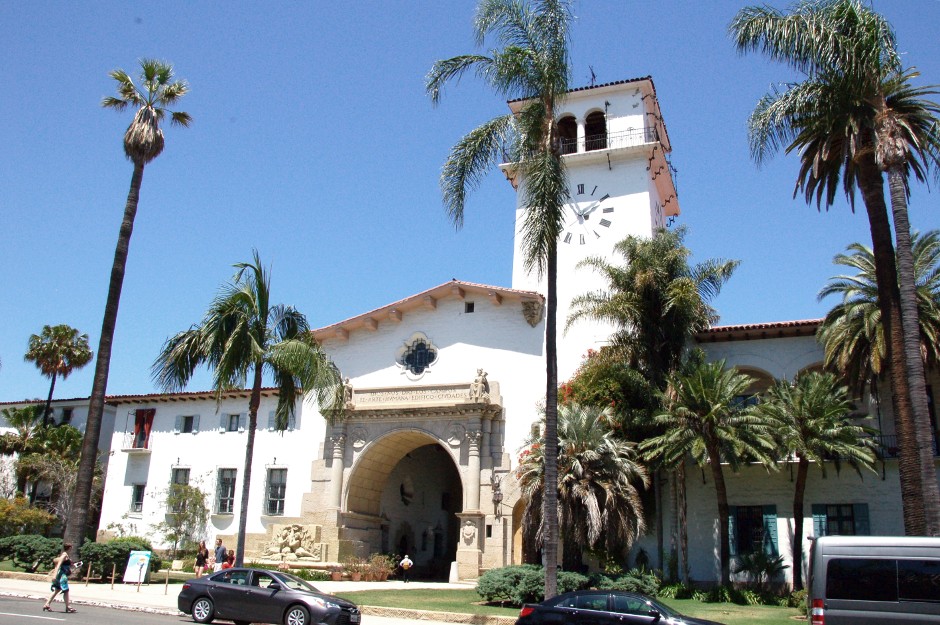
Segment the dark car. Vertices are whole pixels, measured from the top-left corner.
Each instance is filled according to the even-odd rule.
[[[232,620],[237,625],[246,625],[250,623],[282,623],[286,625],[358,625],[362,617],[356,604],[319,591],[309,583],[293,575],[284,572],[250,568],[230,568],[205,577],[191,579],[185,582],[178,598],[178,609],[192,616],[197,623],[208,623],[216,619]]]
[[[631,624],[658,625],[723,625],[717,622],[685,616],[647,596],[637,593],[613,590],[586,590],[564,593],[538,604],[524,604],[515,625],[627,625]]]

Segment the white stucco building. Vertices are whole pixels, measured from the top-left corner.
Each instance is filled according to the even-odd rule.
[[[252,466],[246,558],[293,559],[319,567],[350,554],[408,553],[425,575],[476,578],[482,570],[521,561],[521,503],[513,474],[519,450],[537,420],[544,395],[545,280],[524,271],[518,231],[510,288],[451,281],[315,331],[316,336],[349,381],[346,420],[329,424],[308,401],[285,433],[273,431],[274,389],[264,391]],[[650,236],[679,215],[678,199],[667,157],[671,147],[651,77],[573,90],[559,111],[571,187],[566,227],[559,243],[558,320],[562,328],[573,297],[603,286],[598,277],[575,266],[588,255],[610,255],[614,244],[628,235]],[[248,391],[229,392],[218,406],[210,392],[117,396],[108,398],[109,424],[100,439],[109,456],[99,535],[114,533],[117,527],[161,541],[152,528],[165,518],[164,494],[174,480],[203,487],[213,504],[207,543],[218,536],[234,547],[244,468]],[[822,352],[813,337],[817,321],[716,328],[697,337],[710,356],[758,376],[764,383],[821,365]],[[896,534],[902,531],[896,460],[887,459],[861,481],[851,470],[829,471],[827,479],[813,471],[807,495],[806,534],[812,533],[829,506],[858,531]],[[738,532],[762,532],[787,558],[793,488],[786,465],[774,474],[755,467],[727,477]],[[687,472],[692,577],[702,582],[718,577],[716,506],[710,477],[690,466]],[[587,350],[604,344],[610,328],[584,323],[559,336],[559,382],[572,376]],[[669,552],[675,525],[668,488],[663,492],[664,542]],[[657,537],[648,535],[636,546],[654,554]],[[513,186],[524,185],[508,164],[501,167]],[[885,435],[892,435],[890,414],[881,409]],[[293,544],[285,532],[292,527],[304,535]],[[71,401],[76,416],[88,405]],[[518,225],[525,207],[516,206]]]

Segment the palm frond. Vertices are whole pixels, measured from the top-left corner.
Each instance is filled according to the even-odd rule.
[[[442,171],[441,178],[441,185],[446,212],[458,229],[463,226],[465,202],[467,194],[478,186],[490,166],[497,162],[513,132],[513,116],[505,115],[487,122],[470,132],[453,147]]]

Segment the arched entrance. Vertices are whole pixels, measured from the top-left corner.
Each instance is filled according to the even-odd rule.
[[[407,553],[415,563],[415,575],[437,579],[447,579],[451,563],[456,557],[459,521],[456,514],[462,510],[463,487],[454,457],[436,438],[425,432],[413,430],[397,430],[389,433],[365,447],[350,472],[345,510],[362,525],[372,527],[358,536],[366,553],[390,553],[399,558]]]

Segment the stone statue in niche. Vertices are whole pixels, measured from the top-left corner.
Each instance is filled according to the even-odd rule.
[[[461,534],[466,544],[470,545],[473,544],[477,534],[477,529],[475,524],[470,520],[466,520],[461,530]]]
[[[343,384],[343,401],[345,406],[352,405],[353,401],[353,387],[349,377],[345,377]]]
[[[470,398],[479,401],[489,398],[489,387],[487,379],[487,373],[482,369],[478,369],[476,377],[470,386],[470,390],[469,394]]]

